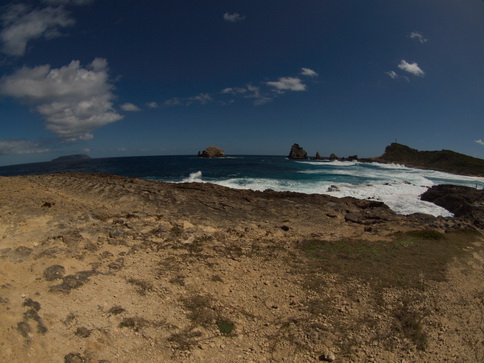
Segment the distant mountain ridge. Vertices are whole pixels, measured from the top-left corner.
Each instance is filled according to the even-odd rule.
[[[384,155],[366,160],[371,161],[385,163],[393,163],[402,164],[409,167],[437,170],[457,174],[479,176],[484,176],[484,160],[455,152],[450,150],[432,151],[420,151],[398,143],[393,143],[386,147]]]

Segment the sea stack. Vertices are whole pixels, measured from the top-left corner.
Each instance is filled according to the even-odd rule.
[[[291,148],[288,158],[291,159],[306,159],[308,158],[307,153],[304,149],[297,144],[293,144],[293,145]]]
[[[219,148],[214,146],[211,146],[200,152],[200,150],[198,153],[198,157],[209,158],[216,158],[225,157],[224,152],[223,150]]]

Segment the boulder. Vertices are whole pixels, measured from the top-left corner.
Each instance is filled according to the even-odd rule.
[[[209,158],[214,158],[225,157],[224,152],[223,150],[219,148],[214,146],[210,146],[201,152],[198,153],[198,157]]]
[[[420,196],[421,200],[431,202],[444,208],[453,213],[455,217],[465,219],[475,226],[481,229],[484,229],[484,190],[470,187],[444,184],[433,186]]]
[[[306,159],[308,158],[307,153],[304,149],[297,144],[293,144],[293,145],[291,148],[288,158],[291,159]]]

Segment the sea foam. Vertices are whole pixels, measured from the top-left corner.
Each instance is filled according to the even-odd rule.
[[[386,164],[331,161],[327,162],[299,161],[295,163],[301,168],[290,175],[277,175],[267,178],[252,176],[237,176],[233,174],[215,178],[204,178],[201,170],[191,174],[182,182],[208,182],[231,188],[260,191],[269,190],[298,192],[308,194],[324,194],[339,197],[351,197],[379,201],[384,203],[397,213],[406,215],[419,212],[437,216],[453,216],[450,212],[432,203],[420,200],[420,195],[433,185],[445,183],[451,183],[472,186],[484,183],[484,178],[461,176],[436,171],[408,168],[404,166],[395,164]]]

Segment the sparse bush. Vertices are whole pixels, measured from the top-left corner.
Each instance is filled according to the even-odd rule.
[[[235,324],[227,320],[220,320],[217,322],[217,326],[218,328],[220,333],[224,335],[229,335],[232,333],[235,328]]]

